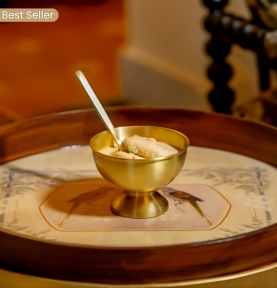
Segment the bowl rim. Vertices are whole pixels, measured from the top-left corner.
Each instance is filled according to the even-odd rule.
[[[102,156],[121,161],[131,161],[140,162],[143,160],[143,163],[148,162],[155,162],[164,160],[176,157],[187,151],[187,150],[190,145],[190,141],[188,137],[184,134],[176,130],[170,128],[158,126],[148,125],[131,125],[129,126],[123,126],[115,127],[115,129],[119,128],[132,127],[151,127],[160,128],[172,131],[176,133],[181,135],[185,140],[186,138],[187,143],[185,147],[185,148],[178,152],[167,156],[155,158],[144,159],[127,159],[119,158],[105,154],[101,153],[93,148],[92,146],[92,142],[94,138],[100,134],[105,132],[109,133],[109,131],[107,130],[102,131],[94,135],[90,140],[90,146],[94,153],[98,154]]]

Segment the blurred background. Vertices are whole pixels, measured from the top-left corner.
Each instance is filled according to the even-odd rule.
[[[211,35],[205,30],[204,21],[209,12],[201,0],[89,0],[71,1],[59,0],[25,1],[8,0],[0,2],[2,8],[55,8],[59,13],[59,19],[52,23],[0,23],[1,42],[0,47],[0,110],[3,122],[28,117],[54,112],[93,107],[74,74],[75,70],[82,70],[88,79],[103,105],[107,106],[122,105],[132,105],[162,107],[174,107],[210,111],[214,110],[207,96],[213,85],[207,76],[207,70],[212,61],[205,51],[205,46]],[[235,100],[232,105],[232,111],[237,111],[235,107],[244,107],[245,103],[260,94],[256,53],[250,50],[245,50],[234,44],[225,60],[232,66],[233,75],[228,84],[234,92]],[[249,21],[252,17],[247,1],[237,0],[230,0],[224,9],[225,13],[231,13]],[[205,1],[209,2],[223,2],[221,1]]]
[[[124,44],[126,39],[124,6],[123,1],[115,0],[91,1],[87,0],[75,1],[15,1],[11,0],[4,3],[8,8],[55,8],[59,13],[59,19],[52,23],[0,23],[1,44],[0,49],[0,105],[24,117],[29,117],[54,112],[91,107],[91,103],[74,74],[75,70],[82,70],[90,81],[96,93],[104,104],[120,100],[122,96],[119,84],[117,53],[120,46]]]

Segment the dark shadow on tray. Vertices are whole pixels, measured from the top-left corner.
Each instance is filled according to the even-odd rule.
[[[9,165],[8,167],[9,178],[13,181],[13,185],[20,181],[28,179],[29,181],[33,181],[37,183],[36,185],[49,185],[49,191],[44,198],[39,207],[42,213],[46,210],[50,213],[54,213],[58,211],[66,213],[66,218],[68,219],[73,215],[96,216],[98,217],[115,216],[111,211],[111,202],[122,190],[118,189],[102,178],[88,178],[81,180],[72,180],[70,181],[66,180],[67,176],[61,174],[63,172],[49,175],[41,173],[37,171],[25,170]],[[76,177],[77,173],[74,176]]]
[[[115,216],[111,211],[111,203],[114,198],[122,191],[114,187],[105,180],[100,178],[95,179],[89,179],[77,181],[68,182],[64,184],[54,187],[45,198],[40,207],[45,208],[47,206],[52,209],[53,209],[67,213],[66,217],[67,219],[73,214],[102,217],[109,216]]]

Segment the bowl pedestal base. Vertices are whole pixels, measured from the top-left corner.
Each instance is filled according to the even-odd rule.
[[[155,217],[160,215],[164,213],[168,210],[168,202],[166,198],[156,191],[150,192],[136,192],[124,191],[118,195],[112,202],[111,208],[114,213],[123,217],[138,219],[142,219]]]

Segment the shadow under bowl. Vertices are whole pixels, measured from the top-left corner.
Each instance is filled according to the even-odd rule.
[[[131,218],[151,218],[162,214],[166,212],[168,208],[168,201],[160,194],[156,190],[169,184],[178,175],[184,164],[189,143],[189,139],[183,134],[177,131],[168,128],[152,126],[126,126],[116,128],[120,138],[123,139],[131,136],[138,135],[142,137],[153,138],[158,142],[163,142],[171,145],[177,148],[179,152],[169,156],[152,159],[121,159],[106,155],[99,152],[103,148],[114,145],[112,137],[108,131],[101,132],[91,138],[90,142],[96,166],[102,176],[113,185],[124,190],[124,191],[113,200],[112,205],[112,211],[121,216]]]

